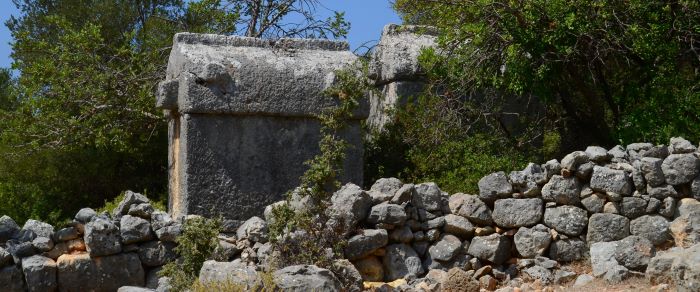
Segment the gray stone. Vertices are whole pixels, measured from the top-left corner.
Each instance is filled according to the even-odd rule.
[[[396,192],[404,185],[399,179],[391,177],[393,178],[381,178],[376,181],[370,188],[369,193],[372,199],[372,204],[377,204],[391,200]]]
[[[330,268],[334,275],[338,278],[342,285],[344,291],[351,292],[359,292],[363,290],[363,280],[362,276],[358,270],[351,262],[345,259],[341,259],[339,260],[335,260]]]
[[[436,34],[433,28],[424,26],[402,25],[389,24],[384,27],[382,33],[380,41],[373,53],[373,62],[370,63],[370,77],[380,84],[401,80],[414,79],[424,71],[418,61],[422,49],[436,47]]]
[[[386,230],[382,229],[365,229],[349,239],[345,248],[345,257],[350,260],[353,260],[365,257],[371,254],[378,249],[388,244],[388,234]]]
[[[94,257],[115,254],[121,252],[120,229],[109,220],[101,217],[94,217],[91,221],[86,224],[85,229],[84,241],[89,254]]]
[[[576,273],[570,271],[562,270],[557,270],[554,274],[554,283],[557,284],[562,284],[567,283],[575,279],[576,279],[577,275]]]
[[[116,291],[119,292],[155,292],[155,290],[147,288],[132,286],[122,286]]]
[[[178,33],[174,38],[165,79],[159,86],[156,106],[169,112],[170,184],[170,209],[174,217],[189,214],[197,214],[212,217],[219,214],[228,219],[244,220],[253,216],[261,216],[265,206],[283,199],[285,192],[299,185],[299,179],[309,167],[303,163],[319,153],[320,125],[316,115],[329,107],[337,104],[337,100],[326,95],[325,90],[337,81],[336,70],[350,67],[357,59],[345,42],[316,39],[284,39],[273,41],[234,36],[204,34]],[[363,98],[358,109],[354,111],[341,135],[350,146],[347,150],[341,181],[362,185],[363,148],[360,121],[367,117],[367,102]]]
[[[696,211],[694,212],[686,213],[678,217],[671,222],[669,228],[675,242],[676,246],[687,248],[696,244],[700,243],[700,211]]]
[[[576,177],[565,177],[558,175],[554,175],[547,184],[544,185],[542,189],[542,199],[549,202],[555,202],[561,205],[574,205],[579,203],[580,197],[581,186]]]
[[[669,155],[670,154],[667,146],[663,145],[657,145],[642,153],[643,158],[644,157],[650,157],[663,159]]]
[[[330,271],[314,265],[298,265],[294,266],[289,266],[282,269],[278,270],[273,273],[273,280],[276,286],[279,291],[292,291],[296,292],[311,291],[341,291],[342,285],[336,276]]]
[[[253,216],[244,222],[237,230],[236,235],[238,239],[247,239],[254,242],[266,242],[267,238],[268,227],[265,221],[259,217]]]
[[[37,252],[34,247],[31,241],[25,242],[20,242],[12,240],[6,242],[6,249],[12,256],[15,262],[15,263],[19,263],[21,258],[28,257],[33,255]]]
[[[252,289],[255,287],[260,287],[262,280],[256,271],[254,267],[237,262],[218,262],[211,260],[209,260],[204,262],[199,273],[199,282],[203,284],[230,283],[239,286],[244,289]]]
[[[31,219],[30,219],[25,222],[25,223],[22,229],[26,230],[30,230],[34,232],[37,236],[51,238],[53,237],[54,229],[54,227],[50,224]]]
[[[468,219],[458,215],[450,214],[444,215],[445,222],[445,226],[444,224],[443,230],[448,233],[454,234],[462,238],[465,238],[470,236],[474,233],[475,227]]]
[[[133,192],[133,191],[128,190],[124,193],[124,197],[117,207],[112,211],[112,215],[117,218],[123,215],[126,215],[133,204],[149,203],[150,202],[148,198],[142,194]]]
[[[343,223],[343,227],[347,229],[353,229],[358,223],[366,218],[372,202],[372,200],[369,195],[358,186],[350,183],[348,183],[342,187],[331,196],[331,205],[329,211],[331,217]]]
[[[530,199],[500,199],[495,201],[492,216],[494,223],[500,227],[507,228],[527,227],[535,225],[542,219],[543,209],[543,203],[541,199],[537,198]]]
[[[606,200],[604,195],[598,193],[594,193],[594,194],[585,198],[581,200],[581,203],[584,207],[590,213],[600,213],[604,211],[604,205],[605,207]]]
[[[67,227],[59,230],[55,232],[54,237],[58,242],[67,241],[79,238],[81,236],[80,235],[77,228],[73,227]]]
[[[404,244],[393,244],[386,247],[386,254],[383,259],[383,263],[385,274],[385,280],[390,281],[402,278],[409,275],[413,275],[417,276],[423,274],[424,272],[420,258],[416,252],[408,245]]]
[[[407,202],[411,202],[415,193],[415,186],[412,184],[404,184],[401,188],[396,191],[394,195],[390,201],[390,203],[395,204],[402,204]]]
[[[700,160],[693,154],[670,154],[663,162],[661,167],[667,184],[672,185],[682,185],[691,182],[700,172]]]
[[[691,183],[691,193],[692,197],[696,199],[696,200],[700,200],[700,176],[699,174]]]
[[[22,270],[27,284],[28,291],[32,292],[35,291],[55,291],[57,288],[57,266],[55,261],[49,258],[37,255],[36,255],[22,259]]]
[[[603,278],[608,282],[614,284],[620,283],[625,280],[631,277],[632,274],[628,269],[621,265],[615,265],[610,268],[604,276]]]
[[[14,220],[7,215],[3,215],[0,219],[0,244],[16,236],[20,229],[20,228]]]
[[[128,214],[134,216],[140,217],[146,219],[150,219],[153,212],[154,212],[154,208],[152,207],[150,203],[138,203],[140,204],[135,204],[131,205],[128,211]]]
[[[0,268],[9,265],[13,263],[13,259],[12,256],[7,250],[0,246]]]
[[[539,224],[531,228],[520,227],[514,236],[514,243],[517,250],[520,255],[525,258],[533,258],[537,256],[543,255],[548,248],[551,242],[551,236],[549,228],[541,224]]]
[[[671,154],[679,154],[692,153],[696,151],[697,147],[695,146],[689,141],[681,137],[671,137],[668,149]]]
[[[523,269],[523,273],[528,276],[532,281],[538,280],[544,285],[548,285],[552,284],[554,280],[554,276],[551,271],[543,267],[535,265],[524,270]]]
[[[628,161],[629,157],[627,151],[620,145],[616,145],[615,147],[611,148],[608,152],[609,155],[612,156],[612,161],[615,162],[624,161]]]
[[[630,221],[630,233],[647,239],[657,246],[663,244],[671,239],[670,232],[670,224],[666,218],[658,215],[645,215]]]
[[[635,160],[634,165],[633,164],[634,169],[631,174],[634,187],[635,190],[640,192],[644,192],[646,189],[647,185],[646,180],[642,171],[640,170],[641,166],[640,165],[641,163],[638,159],[636,162]]]
[[[138,255],[134,253],[125,253],[114,255],[92,258],[86,253],[80,254],[65,254],[59,257],[57,261],[58,270],[57,275],[58,291],[116,291],[119,287],[126,286],[136,286],[143,287],[145,283],[145,274],[140,261]]]
[[[547,181],[551,179],[554,175],[559,175],[561,172],[561,164],[555,159],[553,159],[546,162],[546,163],[542,165],[542,169],[544,170],[545,176]]]
[[[588,231],[586,240],[589,245],[598,242],[603,242],[619,240],[629,236],[629,219],[623,216],[614,214],[604,213],[597,213],[590,216],[588,224]]]
[[[549,250],[549,258],[561,262],[569,262],[579,260],[584,258],[587,254],[587,248],[586,244],[583,240],[576,238],[570,238],[568,239],[561,239],[553,241],[550,245]]]
[[[582,274],[577,277],[573,285],[573,287],[582,287],[590,283],[595,279],[593,276],[586,274]]]
[[[151,241],[139,245],[138,253],[141,263],[145,266],[150,267],[161,266],[176,259],[177,255],[174,251],[175,245],[176,244],[169,242]]]
[[[544,213],[544,223],[551,228],[555,229],[557,232],[572,236],[577,236],[581,234],[586,227],[588,222],[587,212],[580,208],[572,206],[560,206],[553,208],[547,208]]]
[[[45,237],[36,237],[32,242],[32,246],[39,252],[47,252],[53,249],[54,245],[53,241],[49,238]]]
[[[455,235],[446,234],[441,237],[441,239],[434,244],[429,247],[428,252],[431,258],[431,259],[439,261],[446,262],[452,260],[462,248],[462,242]]]
[[[586,155],[588,156],[591,161],[598,163],[602,163],[606,162],[610,160],[611,156],[605,148],[598,146],[588,146],[585,151]]]
[[[481,178],[478,183],[479,191],[479,199],[485,202],[492,202],[498,199],[503,198],[507,198],[511,195],[513,191],[512,186],[504,172],[496,172]]]
[[[445,195],[439,188],[435,183],[429,182],[420,184],[414,186],[415,190],[413,197],[412,202],[415,207],[424,209],[427,211],[437,211],[442,210],[442,202],[446,200]]]
[[[614,273],[616,266],[620,266],[615,258],[615,254],[617,250],[618,245],[618,241],[613,241],[611,242],[601,242],[593,243],[590,248],[590,258],[593,276],[597,277],[601,277],[609,272]]]
[[[410,228],[410,227],[407,226],[403,226],[403,227],[395,229],[389,234],[389,239],[393,242],[410,243],[413,239],[413,233]]]
[[[674,211],[674,217],[678,217],[695,212],[700,212],[700,201],[697,200],[693,198],[685,198],[681,199],[677,202],[676,207]]]
[[[120,221],[120,234],[122,239],[122,243],[127,244],[136,243],[150,240],[154,238],[154,235],[151,229],[150,223],[147,220],[129,215],[124,215]]]
[[[420,227],[424,230],[436,229],[441,228],[445,225],[446,222],[444,217],[439,217],[432,219],[422,223]]]
[[[577,169],[579,165],[589,162],[589,158],[585,151],[574,151],[564,157],[561,161],[561,166],[563,170],[566,170],[573,174]]]
[[[182,228],[181,224],[177,223],[172,225],[166,226],[156,230],[155,232],[158,239],[158,240],[162,241],[171,242],[176,242],[177,238],[181,233],[182,232]]]
[[[18,233],[14,239],[15,240],[19,242],[30,242],[37,237],[35,232],[29,229],[21,229]]]
[[[665,252],[661,252],[649,261],[646,271],[646,277],[653,284],[670,282],[676,285],[677,291],[697,291],[700,286],[700,245],[695,245],[687,249],[672,249]]]
[[[649,261],[655,254],[655,249],[653,244],[647,239],[639,236],[631,235],[617,242],[617,246],[615,252],[615,258],[619,264],[631,270],[645,271],[646,268]]]
[[[497,265],[499,265],[503,263],[510,257],[511,243],[509,238],[499,234],[495,233],[487,236],[475,236],[470,243],[467,253],[477,258],[491,262]]]
[[[672,185],[662,184],[661,186],[653,187],[652,187],[648,185],[647,188],[647,194],[652,197],[655,198],[662,200],[668,197],[677,197],[678,195],[677,191],[676,191]]]
[[[455,213],[468,219],[475,224],[483,226],[487,226],[493,223],[491,210],[488,207],[482,200],[475,196],[467,195],[462,196],[462,203]]]
[[[589,181],[593,171],[594,166],[596,166],[596,164],[592,162],[589,161],[578,166],[575,172],[576,177],[582,181]]]
[[[97,214],[93,209],[89,208],[81,208],[77,213],[74,218],[78,221],[85,224],[91,221],[93,217],[95,217]]]
[[[371,208],[367,221],[368,223],[373,224],[383,223],[395,225],[402,225],[406,221],[407,217],[403,207],[399,205],[393,204],[389,204],[385,203],[383,204],[376,205]]]
[[[157,230],[162,228],[176,223],[168,213],[162,211],[156,210],[151,215],[151,222],[150,220],[153,230]],[[236,232],[237,226],[236,229],[230,230],[228,232]],[[224,221],[228,221],[230,220],[226,220]]]
[[[644,176],[645,180],[650,186],[654,187],[659,186],[665,183],[665,177],[663,173],[661,168],[663,161],[663,159],[649,157],[645,157],[640,160],[640,169]]]
[[[590,183],[590,186],[593,190],[602,192],[619,194],[624,196],[628,196],[632,194],[632,183],[630,177],[625,171],[612,169],[605,167],[596,166],[594,168]]]
[[[646,210],[645,210],[647,214],[652,214],[657,213],[662,203],[661,202],[659,199],[651,197],[648,202],[647,205]]]
[[[674,215],[674,213],[676,209],[677,200],[676,199],[671,197],[666,197],[668,198],[663,199],[662,204],[658,212],[661,215],[665,217],[669,218]]]
[[[11,265],[4,268],[0,269],[0,287],[2,287],[3,291],[12,292],[25,292],[26,288],[22,272],[19,267],[15,265]]]
[[[631,219],[634,219],[645,214],[646,213],[647,201],[642,198],[636,197],[623,197],[621,204],[621,214]]]

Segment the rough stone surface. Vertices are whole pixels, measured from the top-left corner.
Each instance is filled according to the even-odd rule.
[[[20,228],[14,220],[8,216],[4,215],[0,218],[0,244],[16,236],[20,229]]]
[[[670,281],[677,285],[678,291],[698,291],[700,288],[700,245],[695,245],[687,249],[672,249],[668,251],[660,253],[650,260],[646,270],[646,278],[653,283],[666,282]]]
[[[22,269],[28,290],[31,292],[36,291],[54,291],[57,287],[56,275],[57,271],[57,266],[55,261],[49,258],[37,255],[36,255],[22,259]]]
[[[493,222],[491,209],[480,199],[476,196],[464,195],[462,203],[455,213],[468,219],[472,222],[478,225],[484,226],[492,224]]]
[[[462,247],[462,243],[458,238],[453,235],[446,234],[437,242],[428,248],[428,252],[431,258],[434,260],[446,262],[451,260],[455,257]]]
[[[86,224],[84,239],[87,250],[90,255],[94,257],[115,254],[121,252],[122,248],[120,236],[120,231],[117,226],[113,224],[110,220],[100,217],[94,217],[91,221]]]
[[[560,206],[553,208],[546,208],[544,215],[544,223],[558,232],[572,236],[577,236],[581,234],[587,225],[588,221],[587,211],[580,208],[572,206]]]
[[[668,150],[671,154],[677,154],[692,153],[696,151],[697,147],[695,146],[689,141],[681,137],[674,137],[670,139]]]
[[[449,292],[476,292],[480,291],[480,286],[479,282],[475,280],[465,271],[459,268],[453,268],[448,271],[441,284],[442,291]]]
[[[149,203],[149,199],[145,196],[139,193],[136,193],[132,191],[127,191],[124,193],[124,197],[117,207],[112,211],[112,215],[117,218],[123,215],[126,215],[131,207],[131,205],[145,203]]]
[[[582,240],[575,238],[570,238],[568,239],[561,239],[553,241],[550,245],[549,250],[549,258],[561,262],[569,262],[579,260],[584,258],[587,254],[587,250],[586,243]]]
[[[320,268],[314,265],[297,265],[295,266],[289,266],[276,271],[273,274],[273,280],[278,289],[282,291],[296,291],[300,292],[305,291],[341,291],[342,285],[335,275],[330,271],[326,269]]]
[[[252,241],[258,242],[263,241],[267,238],[267,224],[264,220],[257,216],[253,216],[247,220],[237,229],[236,233],[237,239],[248,239]]]
[[[630,222],[629,219],[621,215],[605,213],[595,213],[589,218],[587,235],[586,240],[589,245],[598,242],[603,242],[619,240],[629,236],[629,226]]]
[[[625,171],[612,169],[605,167],[596,166],[594,168],[590,183],[590,187],[594,190],[609,193],[614,193],[626,196],[632,195],[632,182],[629,176]]]
[[[671,239],[670,232],[670,224],[667,219],[662,216],[656,215],[645,215],[630,221],[630,233],[647,239],[657,246],[663,244]]]
[[[388,242],[388,234],[386,230],[382,229],[367,229],[361,231],[356,235],[349,239],[345,248],[345,257],[348,259],[353,260],[365,257],[371,254],[379,248],[385,246]]]
[[[66,253],[58,258],[57,263],[58,270],[57,275],[58,285],[59,291],[116,291],[119,287],[126,286],[138,286],[143,287],[145,283],[145,275],[137,254],[133,253],[122,253],[122,254],[92,258],[87,253],[71,255]]]
[[[393,204],[385,204],[387,203],[373,206],[370,211],[367,221],[372,224],[382,223],[396,225],[401,225],[406,221],[407,217],[406,213],[404,210],[404,208],[399,205]]]
[[[500,227],[506,228],[527,227],[535,225],[542,219],[543,209],[543,201],[538,198],[533,198],[531,199],[500,199],[495,202],[492,216],[494,223]]]
[[[405,244],[393,244],[386,247],[386,254],[383,259],[383,263],[385,274],[385,280],[390,281],[404,277],[408,275],[419,275],[424,272],[420,258],[416,252],[409,246]]]
[[[348,183],[332,195],[331,200],[330,214],[334,219],[341,221],[344,225],[344,227],[349,229],[355,226],[366,217],[370,206],[372,202],[370,196],[358,186],[354,184]]]
[[[517,250],[520,255],[525,258],[533,258],[537,256],[543,255],[548,248],[551,242],[551,236],[549,228],[541,224],[539,224],[531,228],[520,227],[514,236],[514,243]]]
[[[572,173],[577,170],[578,166],[588,162],[589,158],[585,151],[574,151],[564,157],[561,161],[561,168],[567,170]]]
[[[38,237],[43,237],[52,238],[53,236],[54,231],[54,227],[50,224],[35,220],[31,219],[28,219],[22,228],[22,229],[26,230],[30,230],[34,232]]]
[[[588,146],[585,151],[586,155],[588,156],[591,161],[598,163],[602,163],[610,160],[611,156],[605,148],[598,146]]]
[[[120,234],[122,239],[122,243],[127,244],[136,243],[151,240],[154,236],[149,221],[142,218],[129,215],[125,215],[121,218],[120,225]]]
[[[696,177],[700,171],[700,160],[694,154],[670,154],[663,162],[661,167],[667,184],[674,185],[679,185],[691,182]]]
[[[384,269],[381,261],[375,256],[370,256],[353,262],[354,265],[360,273],[362,277],[362,279],[366,281],[377,282],[384,280]]]
[[[473,238],[469,246],[467,253],[477,258],[491,262],[497,265],[501,264],[507,260],[510,257],[511,243],[508,237],[498,234],[493,234],[486,236],[477,236]]]
[[[659,186],[665,183],[665,177],[662,171],[662,167],[663,159],[656,158],[650,157],[645,157],[640,160],[640,169],[644,176],[645,180],[647,184],[654,187]]]
[[[444,215],[445,223],[443,229],[445,232],[454,234],[463,238],[469,237],[474,233],[475,227],[468,219],[458,215],[450,214]]]
[[[613,241],[611,242],[601,242],[593,243],[590,248],[590,259],[592,268],[592,272],[593,276],[597,277],[601,277],[605,275],[609,272],[614,272],[616,266],[620,266],[615,258],[615,254],[618,246],[618,241]]]
[[[139,245],[138,255],[140,260],[144,266],[150,267],[161,266],[171,261],[175,260],[177,256],[175,252],[174,253],[175,244],[169,242],[152,241]]]
[[[412,202],[415,207],[424,209],[427,211],[435,211],[442,210],[443,193],[435,183],[430,182],[419,184],[414,186],[415,190]]]
[[[505,173],[501,171],[487,175],[480,179],[478,183],[479,191],[479,199],[485,202],[492,202],[498,199],[502,198],[506,198],[510,196],[513,191],[512,186],[507,177]]]
[[[554,175],[542,189],[542,199],[549,202],[556,202],[557,204],[566,205],[570,204],[572,205],[577,204],[580,200],[581,185],[575,177],[565,177],[558,175]]]
[[[601,194],[595,193],[581,200],[581,203],[584,207],[589,213],[601,213],[604,211],[604,207],[606,202],[605,196]]]
[[[672,221],[670,225],[670,230],[676,246],[687,248],[696,244],[700,243],[700,211],[686,213]]]
[[[223,282],[236,284],[248,289],[261,285],[262,281],[260,277],[257,273],[254,267],[244,265],[240,263],[230,262],[218,262],[211,260],[209,260],[204,262],[199,273],[199,279],[200,283],[223,283]]]
[[[655,249],[652,243],[648,239],[638,236],[631,235],[617,242],[617,246],[615,252],[615,258],[618,263],[631,270],[635,270],[644,271],[646,268],[649,261],[655,254]]]
[[[402,187],[403,183],[399,179],[395,178],[380,178],[372,185],[369,191],[369,194],[372,199],[372,203],[375,204],[386,202],[392,199],[396,191]]]
[[[621,214],[630,219],[634,219],[645,214],[646,213],[647,201],[642,198],[638,197],[623,197],[621,204]]]
[[[0,269],[0,287],[2,287],[3,291],[12,292],[25,292],[26,286],[23,277],[22,271],[15,265],[11,265]]]

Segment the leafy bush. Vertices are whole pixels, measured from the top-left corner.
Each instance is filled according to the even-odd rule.
[[[177,261],[166,264],[160,274],[160,276],[170,277],[173,291],[184,291],[190,288],[197,279],[200,270],[206,260],[210,258],[214,251],[219,245],[217,237],[221,229],[221,219],[208,219],[201,217],[188,218],[183,226],[181,235],[177,239],[178,245],[174,251],[180,256]]]

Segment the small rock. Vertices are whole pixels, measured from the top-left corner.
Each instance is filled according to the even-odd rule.
[[[329,211],[330,217],[342,222],[345,229],[351,229],[355,226],[367,216],[370,207],[372,203],[372,198],[358,186],[351,183],[348,183],[342,187],[331,196],[331,205]],[[385,188],[382,183],[381,189]]]
[[[436,184],[432,182],[419,184],[414,186],[415,192],[413,196],[412,203],[415,207],[424,209],[430,212],[442,210],[442,203],[446,196],[439,188]]]
[[[533,198],[531,199],[500,199],[495,201],[494,208],[492,215],[493,220],[499,227],[508,228],[514,228],[526,226],[528,227],[537,224],[542,219],[543,209],[543,203],[541,199],[537,198]]]
[[[579,275],[576,279],[573,285],[573,287],[581,287],[586,285],[592,282],[595,278],[593,276],[586,274],[582,274],[584,275]]]
[[[655,198],[662,200],[668,197],[677,197],[678,195],[677,191],[675,189],[672,185],[662,184],[662,185],[655,187],[651,187],[649,184],[647,187],[647,194],[652,197]]]
[[[505,173],[501,171],[501,172],[492,173],[480,179],[478,183],[479,191],[479,199],[485,202],[492,202],[497,199],[509,197],[513,191],[512,186],[507,177]]]
[[[429,247],[428,252],[431,258],[434,260],[446,262],[454,258],[461,249],[462,247],[462,243],[458,238],[453,235],[445,234],[441,238],[438,242]]]
[[[584,258],[587,254],[587,250],[586,243],[582,240],[575,238],[570,238],[568,239],[562,239],[556,240],[550,244],[549,256],[550,258],[560,262],[569,262],[579,260]]]
[[[138,204],[134,204],[129,207],[128,213],[129,215],[138,217],[146,219],[150,219],[153,212],[154,212],[154,208],[152,207],[150,203],[140,203]]]
[[[650,260],[655,254],[655,249],[652,243],[647,238],[632,235],[634,236],[629,236],[617,242],[617,247],[615,251],[615,258],[619,264],[629,269],[644,271],[646,268]]]
[[[76,239],[80,237],[80,235],[76,227],[67,227],[56,231],[54,236],[57,241],[60,242]]]
[[[143,244],[139,245],[138,254],[141,261],[144,266],[151,267],[160,266],[164,265],[169,262],[174,261],[177,257],[176,253],[174,252],[175,244],[169,242],[151,241]]]
[[[641,198],[637,197],[623,197],[621,205],[621,214],[631,219],[634,219],[645,214],[646,213],[647,201]]]
[[[353,260],[365,257],[371,254],[378,249],[388,244],[388,234],[386,230],[382,229],[367,229],[361,231],[356,235],[349,239],[345,248],[345,257],[348,259]]]
[[[36,237],[32,242],[32,244],[35,249],[40,252],[47,252],[53,249],[54,245],[53,241],[49,238],[45,237]],[[0,266],[2,266],[1,263]]]
[[[351,262],[345,259],[342,259],[334,261],[330,269],[333,273],[338,279],[341,283],[344,291],[351,292],[358,292],[362,291],[363,287],[363,279],[360,273]]]
[[[686,213],[672,221],[669,227],[676,246],[687,248],[696,244],[700,243],[700,210],[694,212]]]
[[[245,264],[230,262],[218,262],[209,260],[204,262],[199,273],[199,282],[204,284],[211,283],[228,283],[240,286],[245,289],[253,289],[253,287],[258,287],[262,284],[262,280],[256,271],[254,267],[243,265]]]
[[[540,266],[535,265],[524,270],[524,274],[528,275],[531,280],[536,281],[534,280],[538,280],[544,285],[549,285],[553,283],[554,279],[552,272],[545,268]]]
[[[696,151],[697,147],[687,140],[681,137],[674,137],[670,139],[670,143],[668,149],[671,154],[679,154],[692,153]]]
[[[677,200],[676,199],[671,197],[666,197],[668,198],[663,199],[662,204],[658,212],[661,215],[665,217],[669,218],[674,215],[674,213],[676,209]]]
[[[482,226],[487,226],[493,223],[491,210],[488,207],[482,200],[477,197],[468,195],[464,195],[461,206],[455,214],[462,216],[468,219],[475,224]]]
[[[588,146],[585,151],[586,155],[590,158],[591,161],[598,163],[602,163],[606,162],[610,160],[611,156],[606,149],[598,146]]]
[[[96,216],[97,214],[93,209],[89,208],[81,208],[77,213],[74,218],[78,221],[82,223],[86,224],[92,220],[92,218]]]
[[[372,200],[372,204],[377,204],[391,200],[396,192],[398,190],[404,185],[399,179],[391,177],[393,178],[381,178],[376,181],[370,188],[369,195]]]
[[[20,228],[14,220],[8,216],[4,215],[0,218],[0,243],[4,243],[6,241],[10,239],[15,238],[20,229]]]
[[[564,157],[561,161],[561,166],[563,170],[567,170],[572,173],[574,173],[579,165],[589,162],[589,158],[586,152],[580,151],[574,151]]]
[[[124,198],[119,204],[112,212],[112,215],[117,218],[127,214],[132,204],[148,203],[150,202],[148,198],[141,194],[127,190],[124,195]]]
[[[238,239],[247,239],[254,242],[267,242],[267,233],[268,229],[267,224],[264,220],[256,216],[253,216],[244,222],[237,230],[236,235]]]
[[[665,177],[662,171],[662,167],[663,160],[658,158],[645,157],[640,160],[640,169],[643,174],[647,184],[653,187],[659,186],[665,183]]]

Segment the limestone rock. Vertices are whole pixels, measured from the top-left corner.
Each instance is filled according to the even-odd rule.
[[[351,262],[345,259],[340,259],[334,261],[330,269],[333,273],[338,279],[341,283],[344,291],[351,292],[358,292],[362,291],[363,287],[363,279],[360,273]]]
[[[375,224],[382,223],[394,225],[401,225],[407,220],[407,215],[402,206],[394,204],[383,203],[372,207],[368,217],[367,222],[371,224]]]
[[[35,233],[37,237],[43,237],[52,238],[54,233],[54,227],[50,224],[31,219],[28,219],[22,228],[22,229],[26,230],[30,230],[34,232]]]
[[[667,219],[658,215],[645,215],[631,221],[630,226],[630,234],[643,237],[651,241],[655,245],[660,245],[670,240],[670,225]]]
[[[670,280],[672,283],[676,284],[679,291],[697,291],[700,287],[700,245],[695,245],[687,249],[678,248],[669,250],[658,254],[650,260],[646,270],[646,277],[653,283],[666,282]]]
[[[438,242],[429,247],[428,252],[431,258],[434,260],[446,262],[451,260],[455,257],[462,247],[462,243],[458,238],[453,235],[445,234],[441,238]]]
[[[569,262],[579,260],[584,258],[587,254],[587,249],[586,244],[584,241],[577,238],[571,238],[567,239],[561,239],[553,241],[550,245],[549,250],[549,258],[550,258],[559,262]]]
[[[138,251],[139,258],[143,265],[149,267],[161,266],[169,262],[173,261],[177,258],[177,254],[174,252],[175,244],[168,242],[155,241],[151,241],[140,245]]]
[[[670,225],[670,230],[676,245],[677,246],[687,248],[696,244],[700,243],[700,211],[686,213],[672,221]]]
[[[246,239],[250,240],[254,242],[265,242],[267,239],[267,233],[268,229],[267,224],[264,220],[257,216],[253,216],[244,222],[237,230],[236,235],[238,239]]]
[[[561,161],[561,165],[562,169],[567,170],[572,173],[574,173],[579,165],[589,162],[589,158],[586,152],[580,151],[574,151],[564,157]]]
[[[590,213],[601,213],[604,211],[604,207],[606,202],[605,196],[601,194],[597,193],[594,193],[594,194],[585,198],[581,200],[581,203],[584,207]]]
[[[87,250],[90,255],[94,257],[115,254],[121,252],[122,248],[119,228],[109,220],[98,216],[93,218],[91,221],[86,224],[84,239]]]
[[[14,220],[8,216],[4,215],[0,218],[0,244],[16,236],[20,229],[20,228]]]
[[[551,228],[552,228],[561,233],[572,236],[577,236],[581,234],[586,227],[588,222],[587,212],[585,210],[572,206],[560,206],[553,208],[546,208],[544,215],[544,223]]]
[[[549,202],[555,202],[561,205],[574,205],[578,203],[580,199],[581,186],[578,180],[573,176],[568,178],[558,175],[554,175],[542,189],[542,199]]]
[[[551,242],[551,237],[549,228],[541,224],[539,224],[531,228],[520,227],[514,237],[515,247],[520,255],[525,258],[533,258],[537,256],[543,255],[548,248]]]
[[[646,213],[647,201],[642,198],[638,197],[623,197],[621,204],[621,214],[631,219],[634,219],[645,214]]]
[[[81,208],[76,214],[74,218],[78,221],[85,224],[91,221],[93,217],[95,217],[97,214],[93,209],[89,208]]]
[[[154,209],[150,203],[138,203],[140,204],[135,204],[131,205],[127,213],[128,214],[134,216],[140,217],[148,220],[150,219],[152,214],[155,210]]]
[[[659,186],[665,183],[665,177],[662,171],[662,167],[663,160],[658,158],[648,157],[643,157],[640,162],[640,169],[643,174],[646,181],[650,186],[654,187]]]
[[[662,171],[665,177],[666,183],[672,185],[680,185],[691,182],[700,172],[700,160],[693,154],[671,154],[662,162]]]
[[[610,160],[611,156],[605,148],[598,146],[588,146],[585,151],[586,155],[590,158],[591,161],[598,163],[602,163],[606,162]]]
[[[668,197],[677,197],[678,195],[677,191],[675,189],[672,185],[662,184],[662,185],[655,187],[651,187],[649,184],[647,187],[647,194],[652,197],[655,198],[662,200]]]
[[[447,200],[444,194],[435,183],[430,182],[419,184],[414,186],[415,190],[413,197],[412,202],[415,207],[424,209],[427,211],[437,211],[442,210],[442,202]]]
[[[492,216],[494,223],[500,227],[506,228],[527,227],[535,225],[542,219],[543,209],[543,203],[541,199],[537,198],[530,199],[500,199],[495,201]]]
[[[619,240],[629,236],[629,219],[623,216],[614,214],[604,213],[595,213],[589,218],[588,227],[588,231],[586,241],[590,244],[597,242],[603,242]]]
[[[92,258],[86,253],[81,254],[65,254],[59,257],[57,261],[58,272],[57,277],[59,291],[116,291],[119,287],[126,286],[138,286],[143,287],[145,283],[145,274],[137,254],[133,253],[126,253],[96,258]]]
[[[388,234],[386,230],[382,229],[365,229],[349,239],[345,248],[345,257],[348,259],[353,260],[365,257],[371,254],[378,249],[384,246],[388,243]]]
[[[501,264],[507,260],[510,257],[511,243],[508,237],[496,233],[486,236],[477,236],[473,238],[469,246],[467,253],[477,258],[491,262],[497,265]]]
[[[594,168],[590,183],[590,187],[594,190],[609,193],[614,193],[626,196],[632,195],[632,183],[630,177],[625,171],[612,169],[605,167],[596,166]]]
[[[697,147],[695,146],[689,141],[681,137],[673,137],[670,139],[670,143],[668,149],[671,154],[679,154],[692,153],[696,151]]]
[[[254,267],[236,262],[218,262],[211,260],[209,260],[204,262],[199,273],[199,282],[203,284],[210,283],[231,283],[245,288],[246,289],[251,289],[254,287],[258,287],[262,284],[262,280],[256,271]]]
[[[330,271],[326,269],[320,268],[314,265],[297,265],[295,266],[289,266],[282,269],[278,270],[273,273],[273,280],[275,284],[280,291],[293,291],[297,292],[308,291],[339,291],[342,289],[342,285],[335,275]]]
[[[37,291],[37,292],[46,291],[53,291],[57,289],[57,283],[56,279],[57,271],[57,267],[56,262],[49,258],[38,255],[33,256],[22,259],[22,270],[27,283],[27,287],[30,292]]]
[[[348,183],[342,187],[332,195],[330,211],[331,217],[343,222],[343,228],[351,229],[367,217],[368,212],[372,202],[372,200],[369,195],[358,186],[351,183]]]
[[[112,211],[112,215],[117,218],[123,215],[126,215],[133,204],[148,203],[150,202],[148,198],[142,194],[136,193],[132,191],[126,191],[123,199],[116,208]]]
[[[120,226],[120,232],[123,244],[128,244],[142,242],[150,240],[154,237],[154,235],[151,229],[150,223],[145,219],[129,215],[125,215],[121,217]]]
[[[617,246],[615,252],[615,258],[619,264],[631,270],[637,270],[644,271],[651,258],[655,255],[655,249],[652,243],[648,239],[638,236],[631,235],[617,242]]]
[[[475,228],[473,224],[466,218],[458,215],[450,214],[444,215],[445,223],[443,229],[445,232],[454,234],[463,238],[471,236],[474,232]]]
[[[370,187],[369,194],[372,199],[372,204],[377,204],[389,201],[394,195],[403,185],[403,184],[399,179],[391,177],[393,178],[380,178]]]
[[[506,198],[510,196],[513,191],[512,186],[504,172],[497,172],[488,175],[480,179],[478,183],[479,191],[479,199],[485,202],[492,202],[498,199],[502,198]]]
[[[2,287],[3,291],[12,292],[24,292],[26,288],[22,272],[18,266],[14,265],[11,265],[0,269],[0,287]]]
[[[424,272],[420,258],[416,252],[409,246],[405,244],[393,244],[386,247],[386,254],[383,259],[383,263],[385,274],[385,280],[390,281],[404,277],[408,275],[420,275]]]
[[[464,217],[468,219],[472,222],[478,225],[485,226],[491,225],[493,222],[492,216],[492,212],[484,202],[476,196],[464,195],[463,202],[460,207],[457,211],[456,214]]]

